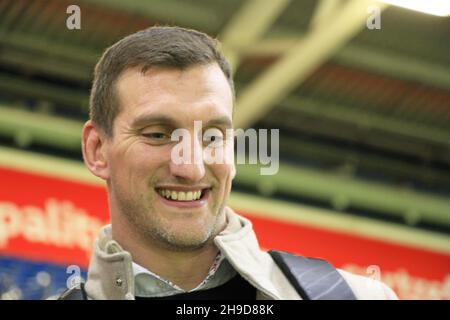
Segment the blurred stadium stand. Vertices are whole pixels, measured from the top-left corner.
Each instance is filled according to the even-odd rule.
[[[28,300],[39,300],[47,298],[53,295],[61,294],[67,288],[67,279],[72,274],[68,274],[66,266],[60,266],[52,264],[35,262],[13,258],[0,257],[0,299],[7,300],[27,299]],[[83,269],[80,275],[82,279],[86,279],[86,273]]]

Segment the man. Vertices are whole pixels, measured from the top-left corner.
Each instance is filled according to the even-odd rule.
[[[250,222],[226,206],[235,172],[234,163],[228,161],[213,163],[203,161],[204,151],[230,159],[233,152],[233,140],[226,137],[227,130],[232,128],[234,94],[233,81],[228,63],[219,51],[215,41],[203,33],[176,27],[153,27],[126,37],[106,50],[96,67],[91,97],[91,119],[84,125],[82,137],[84,162],[90,171],[107,182],[111,224],[102,230],[96,241],[83,294],[91,299],[300,299],[300,295],[269,254],[260,250]],[[383,284],[339,270],[357,298],[395,298],[395,294]],[[175,161],[173,149],[180,143],[189,141],[192,148],[181,152],[191,161]],[[173,139],[173,132],[182,128],[184,133],[180,139]],[[201,120],[202,132],[193,124]]]

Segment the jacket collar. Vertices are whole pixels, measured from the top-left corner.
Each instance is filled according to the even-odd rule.
[[[297,299],[298,295],[295,290],[273,261],[270,255],[260,249],[250,221],[234,213],[232,209],[226,207],[227,226],[214,240],[214,242],[237,272],[245,279],[258,289],[258,299]],[[94,243],[94,248],[89,267],[88,278],[85,287],[89,297],[96,299],[134,299],[134,276],[132,268],[132,258],[130,253],[122,249],[118,243],[111,238],[111,225],[103,227]]]
[[[270,255],[266,252],[260,249],[252,224],[249,220],[235,213],[228,207],[227,212],[228,224],[225,230],[214,239],[215,244],[224,254],[230,263],[241,276],[258,289],[258,299],[298,299],[299,295],[286,278],[280,269],[276,265]]]
[[[97,300],[134,300],[134,276],[132,268],[132,258],[130,253],[122,249],[118,243],[111,238],[111,224],[103,227],[94,243],[94,247],[93,254],[91,258],[88,273],[88,278],[85,287],[87,293],[90,298]]]

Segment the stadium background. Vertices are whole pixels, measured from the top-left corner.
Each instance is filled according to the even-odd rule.
[[[98,228],[109,221],[104,184],[87,172],[82,163],[80,148],[80,133],[88,111],[88,97],[93,67],[104,49],[125,35],[152,25],[177,25],[196,28],[220,39],[234,69],[237,94],[235,128],[280,129],[280,170],[276,176],[260,176],[257,166],[240,165],[230,201],[232,207],[252,220],[264,249],[275,248],[328,259],[338,267],[385,281],[404,299],[450,299],[450,18],[430,15],[371,1],[315,0],[187,0],[142,1],[98,0],[71,1],[59,0],[0,0],[0,299],[42,299],[63,290],[79,271],[85,276],[92,240]],[[76,4],[81,10],[81,29],[67,29],[67,7]],[[381,29],[369,29],[366,24],[374,10],[372,4],[381,11]]]

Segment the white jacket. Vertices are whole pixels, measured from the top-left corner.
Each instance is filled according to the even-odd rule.
[[[274,299],[302,299],[267,252],[262,251],[259,247],[258,242],[250,221],[233,212],[229,207],[227,210],[228,225],[213,241],[239,274],[257,289],[257,300]],[[124,251],[115,241],[110,238],[109,226],[105,226],[101,231],[94,244],[93,255],[90,262],[87,281],[85,287],[89,299],[134,299],[134,276],[132,268],[132,258],[129,252]],[[366,277],[355,275],[342,270],[338,270],[347,282],[358,299],[397,299],[395,293],[384,284]]]

